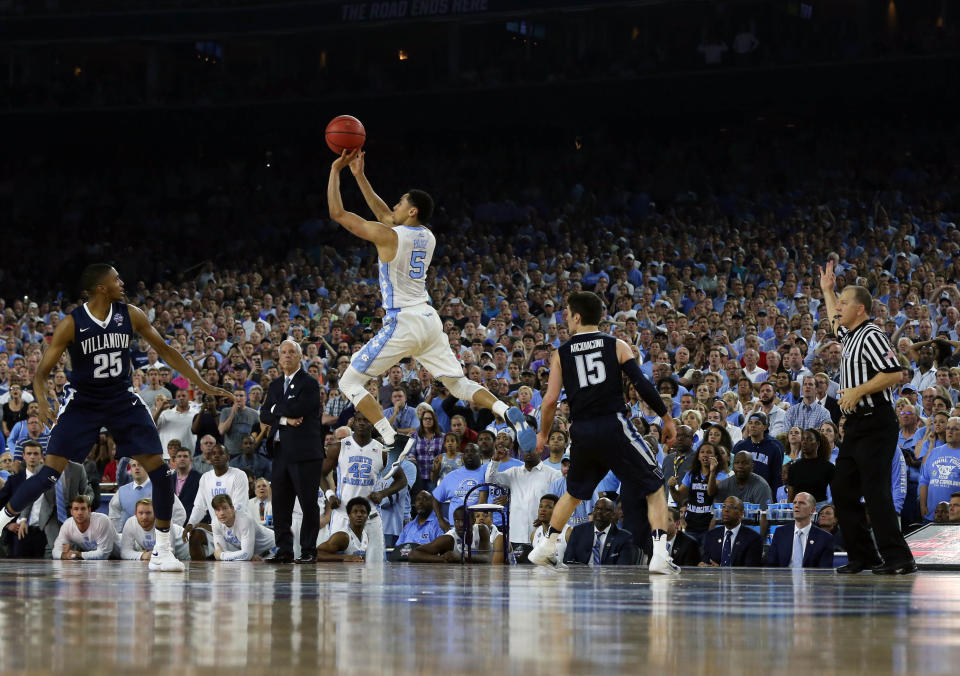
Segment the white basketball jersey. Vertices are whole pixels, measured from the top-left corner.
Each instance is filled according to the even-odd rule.
[[[352,528],[348,527],[345,531],[349,540],[347,548],[343,553],[347,555],[365,555],[368,548],[368,535],[366,529],[363,530],[362,540],[356,536]]]
[[[354,497],[367,497],[371,492],[384,465],[382,454],[386,448],[379,442],[374,439],[362,447],[350,436],[341,440],[341,449],[339,455],[337,469],[337,489],[341,504],[336,510],[346,514],[346,504]],[[371,505],[371,513],[377,513],[376,505]]]
[[[386,310],[393,310],[429,302],[430,298],[425,285],[427,273],[435,248],[436,238],[430,230],[423,227],[399,226],[393,228],[399,238],[396,256],[389,263],[379,262],[379,280],[383,301],[383,305]]]

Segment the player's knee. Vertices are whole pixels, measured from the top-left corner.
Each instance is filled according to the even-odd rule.
[[[441,376],[440,380],[449,391],[454,396],[465,401],[472,401],[474,394],[483,387],[474,381],[464,377]]]
[[[370,377],[359,372],[353,366],[349,366],[339,382],[339,388],[355,406],[367,393],[365,386]]]

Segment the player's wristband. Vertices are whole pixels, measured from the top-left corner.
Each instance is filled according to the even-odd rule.
[[[328,500],[335,496],[336,494],[334,490],[330,489],[325,492],[325,498]]]

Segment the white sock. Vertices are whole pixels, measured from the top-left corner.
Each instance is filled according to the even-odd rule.
[[[388,420],[385,417],[374,423],[374,426],[381,435],[383,439],[384,444],[389,446],[394,442],[396,434]]]
[[[155,532],[156,536],[156,544],[155,549],[158,551],[169,551],[171,548],[171,536],[169,530],[163,532],[156,528]]]
[[[0,508],[0,532],[6,529],[7,525],[13,522],[17,517],[17,515],[10,515],[6,508]]]
[[[658,538],[656,537],[653,538],[653,555],[656,556],[659,552],[665,557],[669,558],[669,554],[667,550],[667,538],[663,536]]]
[[[505,419],[508,408],[507,404],[499,400],[498,400],[492,405],[491,409],[493,413],[502,419]]]

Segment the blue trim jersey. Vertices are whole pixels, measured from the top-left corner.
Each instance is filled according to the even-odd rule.
[[[100,321],[92,315],[86,303],[74,309],[71,313],[74,322],[75,330],[73,342],[68,348],[72,367],[70,381],[78,399],[108,400],[127,396],[132,386],[130,347],[134,333],[128,307],[125,303],[114,302],[105,323]]]
[[[394,228],[398,238],[397,254],[390,262],[379,261],[379,280],[384,308],[388,311],[430,302],[426,287],[427,271],[432,259],[437,239],[430,230],[424,227],[398,226]]]

